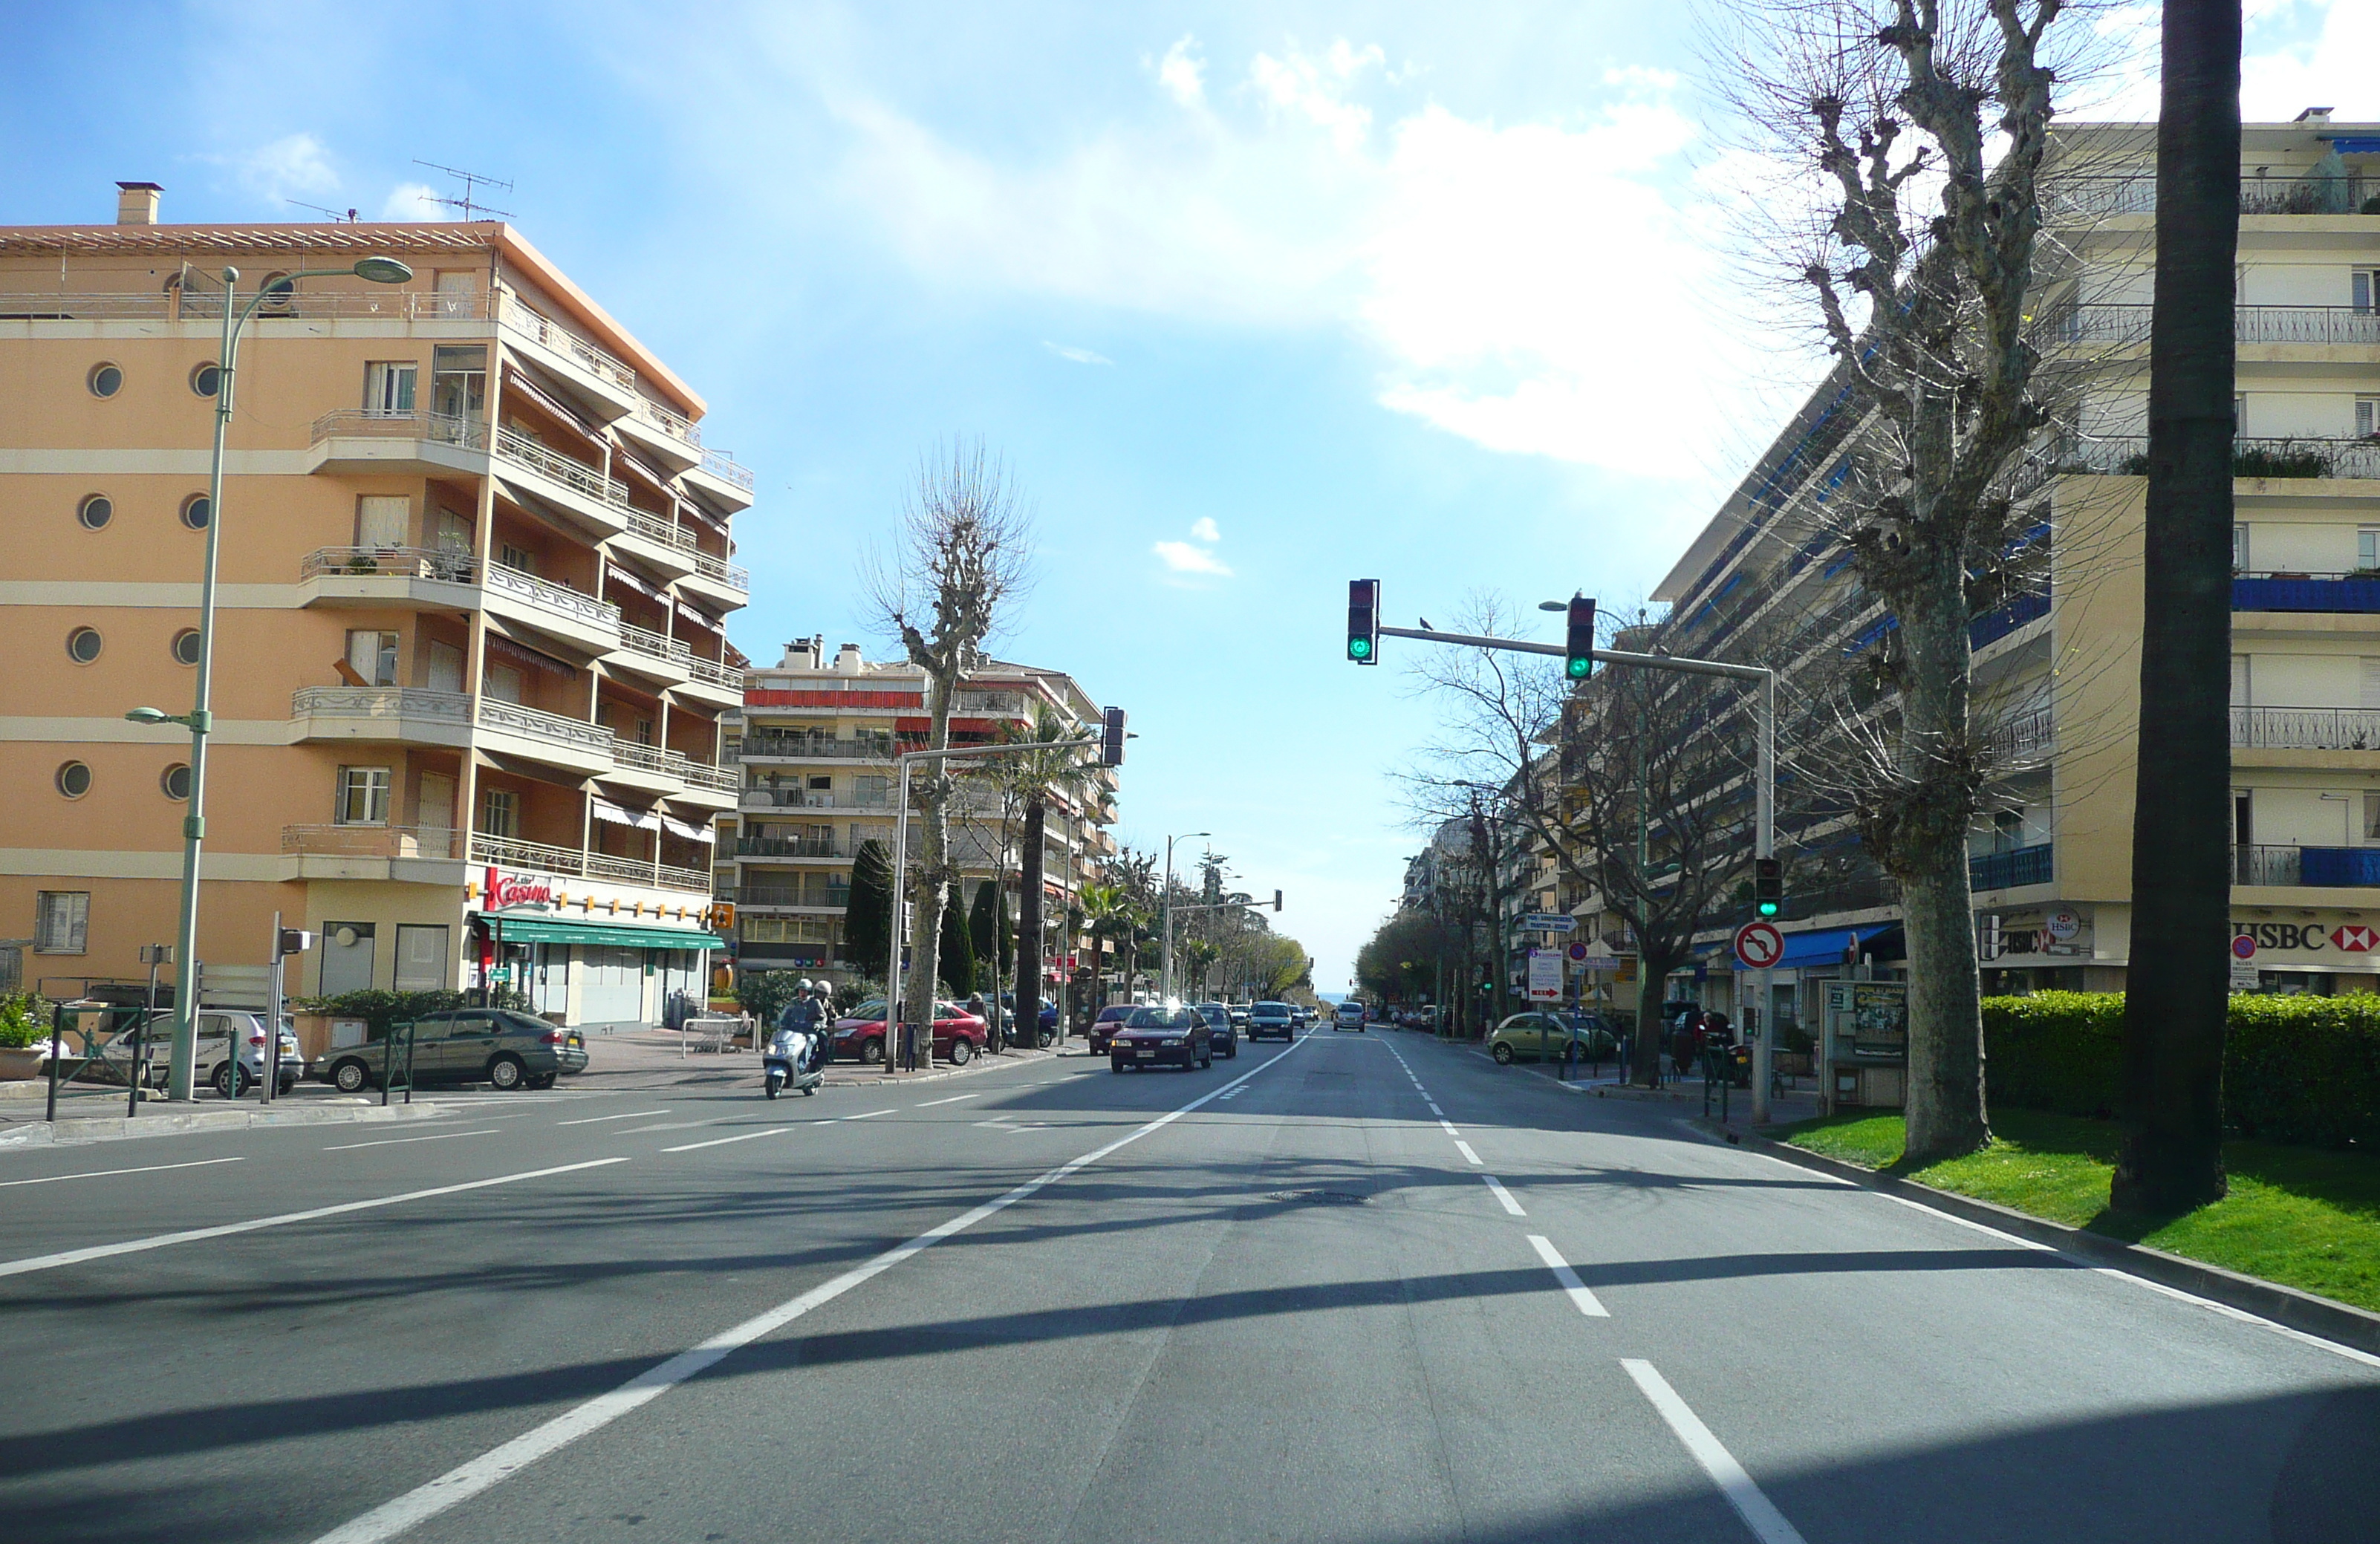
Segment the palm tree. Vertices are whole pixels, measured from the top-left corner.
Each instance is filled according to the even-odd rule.
[[[1077,907],[1083,916],[1087,929],[1094,940],[1094,983],[1097,979],[1097,942],[1113,935],[1116,921],[1128,904],[1123,892],[1119,886],[1097,882],[1081,887],[1076,899]]]
[[[1042,907],[1047,815],[1052,802],[1062,799],[1080,810],[1087,809],[1101,790],[1097,770],[1084,760],[1083,747],[1061,743],[1078,737],[1076,730],[1045,707],[1037,707],[1031,730],[1010,737],[1021,749],[999,758],[990,775],[1015,799],[1023,813],[1014,988],[1021,1039],[1038,1038],[1044,935]]]

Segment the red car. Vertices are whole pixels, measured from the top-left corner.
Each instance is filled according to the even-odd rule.
[[[1100,1010],[1087,1031],[1088,1053],[1094,1056],[1109,1053],[1111,1040],[1135,1010],[1131,1004],[1111,1005]]]
[[[831,1031],[831,1048],[836,1059],[856,1059],[873,1066],[884,1062],[884,1001],[878,999],[860,1004],[852,1015],[836,1020]],[[988,1040],[988,1027],[984,1019],[950,1002],[937,1002],[932,1032],[932,1054],[953,1066],[964,1066],[984,1049]]]

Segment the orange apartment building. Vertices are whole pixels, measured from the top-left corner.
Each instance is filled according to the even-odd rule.
[[[511,984],[570,1024],[650,1021],[668,990],[705,982],[714,818],[735,806],[738,777],[721,762],[721,714],[743,703],[743,676],[723,621],[748,598],[730,525],[753,501],[751,475],[701,441],[702,399],[506,223],[158,224],[155,187],[127,184],[114,225],[0,227],[0,505],[13,540],[0,587],[0,945],[14,944],[22,981],[55,995],[140,974],[140,947],[175,938],[188,776],[187,730],[127,722],[131,707],[190,708],[225,266],[245,298],[281,274],[385,254],[415,271],[402,286],[321,277],[285,286],[243,330],[227,448],[198,959],[263,964],[273,914],[323,934],[322,948],[288,970],[293,994]]]

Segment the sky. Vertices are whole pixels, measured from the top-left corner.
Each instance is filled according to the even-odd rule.
[[[1307,944],[1320,989],[1344,989],[1356,948],[1394,905],[1405,857],[1423,842],[1396,781],[1436,722],[1388,640],[1378,669],[1343,661],[1345,581],[1380,578],[1386,621],[1454,624],[1475,596],[1641,602],[1789,415],[1816,371],[1804,324],[1748,279],[1730,121],[1702,42],[1709,7],[1574,0],[1546,4],[815,4],[427,3],[375,18],[366,7],[0,0],[0,223],[109,222],[116,179],[162,182],[165,221],[319,219],[308,204],[383,219],[441,219],[455,166],[512,183],[484,196],[711,404],[704,437],[756,471],[759,499],[735,533],[755,589],[730,636],[758,662],[813,632],[886,656],[858,581],[926,453],[976,438],[1004,459],[1036,521],[1036,583],[991,643],[1000,657],[1065,669],[1132,718],[1118,837],[1143,849],[1198,830],[1250,891],[1286,893],[1279,926]],[[2342,119],[2379,117],[2380,6],[2369,0],[2251,0],[2243,110],[2255,119],[2330,104]],[[2092,116],[2154,116],[2155,78],[2143,70],[2105,84]],[[2155,6],[2119,3],[2093,23],[2154,44]]]

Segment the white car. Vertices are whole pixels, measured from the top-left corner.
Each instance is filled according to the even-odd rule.
[[[1333,1032],[1352,1029],[1359,1032],[1366,1032],[1366,1008],[1362,1003],[1348,1000],[1338,1005],[1333,1019]]]
[[[194,1081],[212,1087],[219,1095],[232,1096],[229,1044],[238,1042],[242,1092],[259,1087],[264,1080],[267,1046],[262,1013],[203,1008],[199,1014]],[[128,1080],[146,1033],[154,1033],[146,1066],[147,1081],[152,1088],[164,1088],[170,1075],[173,1021],[171,1014],[160,1012],[145,1031],[137,1025],[100,1047],[100,1060]],[[306,1067],[290,1021],[285,1019],[281,1030],[278,1092],[285,1095],[303,1078]]]

